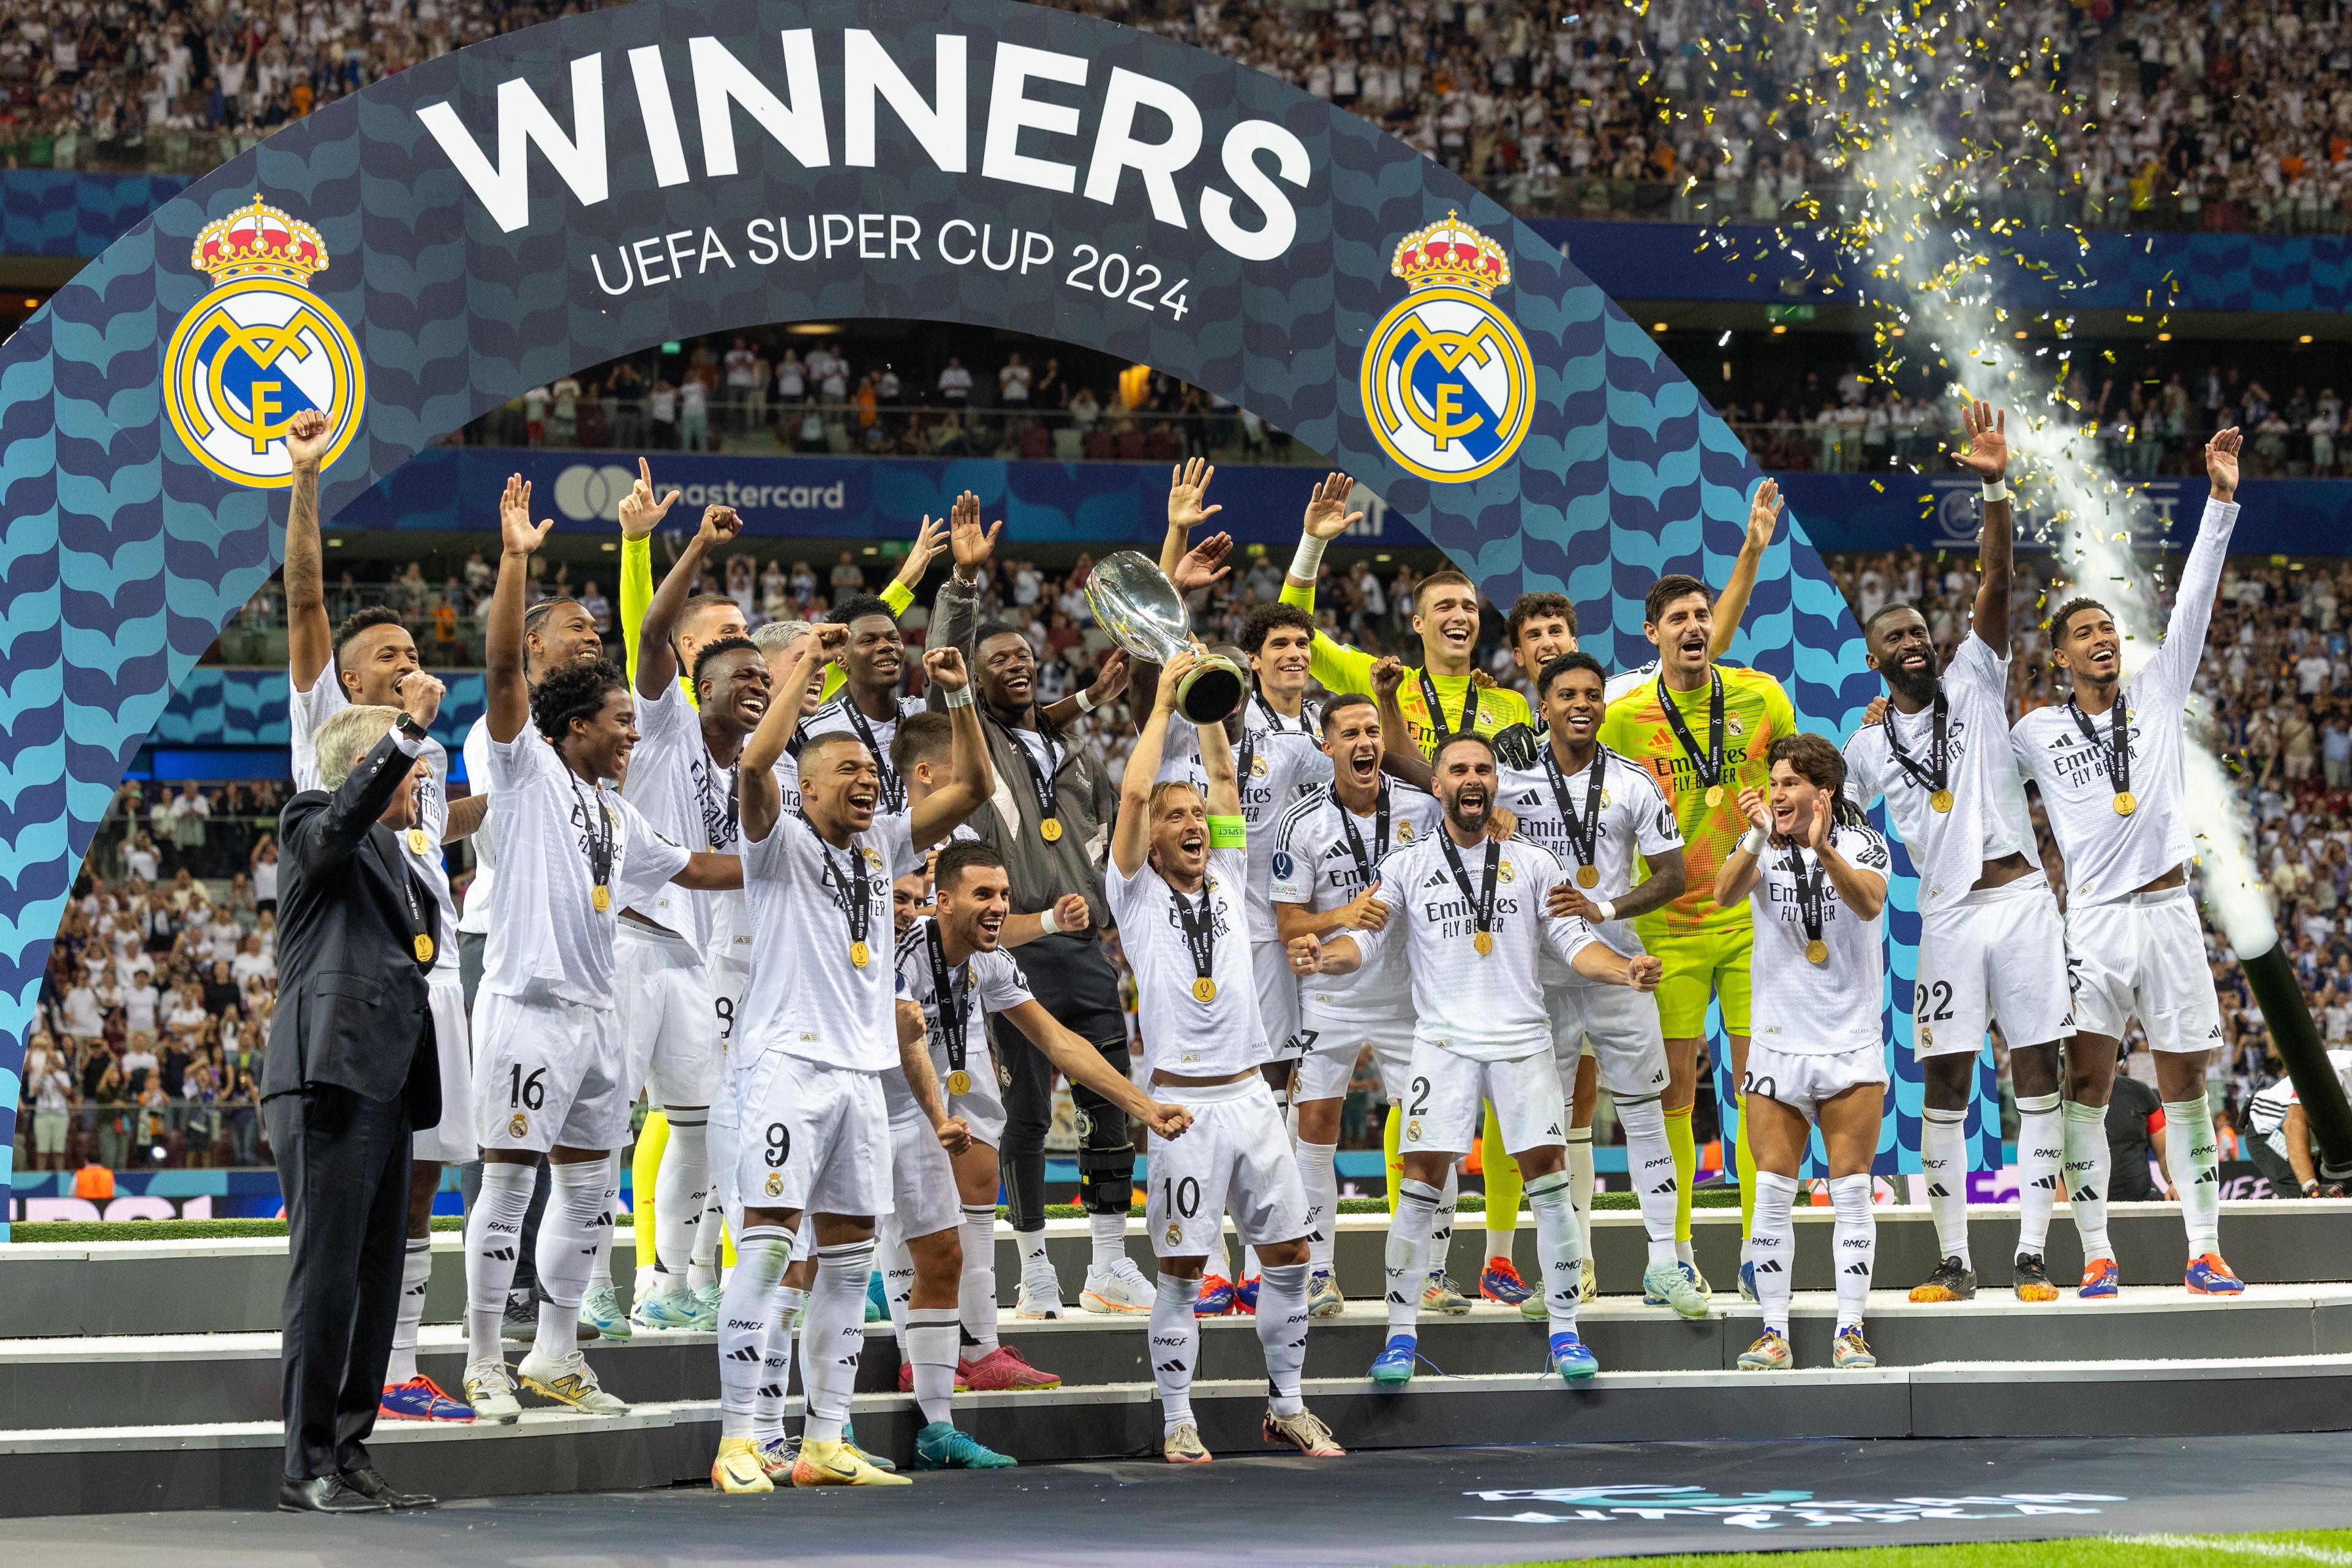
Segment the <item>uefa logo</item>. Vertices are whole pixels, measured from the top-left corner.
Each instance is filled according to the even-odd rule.
[[[256,197],[252,204],[202,229],[190,262],[216,284],[184,316],[167,348],[164,367],[165,403],[171,421],[192,454],[213,472],[232,482],[254,488],[286,488],[292,471],[283,439],[296,415],[315,409],[327,416],[333,435],[321,466],[332,464],[357,434],[364,396],[364,373],[356,342],[335,313],[306,286],[330,261],[319,231]]]
[[[1408,283],[1410,292],[1381,320],[1365,352],[1360,374],[1361,396],[1376,440],[1401,467],[1433,483],[1464,483],[1492,474],[1510,459],[1527,435],[1532,416],[1534,369],[1528,345],[1514,323],[1492,304],[1492,294],[1511,281],[1508,262],[1501,246],[1449,214],[1447,219],[1409,235],[1398,245],[1390,271]]]

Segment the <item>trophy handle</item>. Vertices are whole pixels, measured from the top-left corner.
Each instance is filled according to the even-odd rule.
[[[1221,721],[1231,717],[1242,702],[1245,688],[1244,673],[1230,658],[1211,655],[1202,657],[1195,668],[1179,685],[1178,707],[1186,718],[1196,724]]]

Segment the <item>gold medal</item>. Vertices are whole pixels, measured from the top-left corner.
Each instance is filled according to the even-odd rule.
[[[854,966],[862,969],[867,966],[871,958],[871,951],[867,942],[862,940],[852,942],[850,948],[850,957]]]
[[[1823,940],[1816,938],[1808,942],[1805,951],[1805,956],[1810,963],[1819,965],[1826,963],[1829,950],[1826,943]]]
[[[598,913],[607,912],[611,906],[611,898],[609,890],[604,885],[599,884],[592,889],[592,907]]]
[[[1192,994],[1198,1002],[1204,1004],[1212,1003],[1219,991],[1213,979],[1204,976],[1196,979],[1192,988]]]
[[[1576,875],[1576,880],[1580,887],[1590,889],[1597,885],[1599,879],[1597,868],[1590,864],[1579,867]]]
[[[420,933],[414,938],[414,947],[415,958],[420,964],[429,964],[434,961],[436,947],[431,936]]]
[[[1057,817],[1048,816],[1042,819],[1040,825],[1041,837],[1049,844],[1057,842],[1063,837],[1063,826]]]
[[[973,1082],[969,1072],[959,1069],[949,1073],[947,1079],[947,1087],[950,1095],[960,1096],[970,1094]]]
[[[1952,808],[1955,800],[1952,792],[1948,789],[1937,789],[1930,795],[1929,803],[1932,810],[1938,814],[1948,814]]]
[[[1474,949],[1480,957],[1487,956],[1493,949],[1493,938],[1491,932],[1483,930],[1476,932],[1474,937]]]
[[[412,827],[405,834],[407,847],[411,852],[421,856],[427,852],[428,841],[425,832],[420,827]]]
[[[1709,808],[1719,807],[1725,796],[1725,789],[1720,784],[1708,787],[1706,793],[1706,803]]]
[[[2133,815],[2137,809],[2136,795],[2128,791],[2123,791],[2116,794],[2113,798],[2113,808],[2118,816],[2127,816]]]

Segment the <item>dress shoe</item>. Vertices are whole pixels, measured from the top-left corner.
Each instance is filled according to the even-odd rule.
[[[282,1480],[277,1506],[280,1511],[338,1514],[352,1514],[390,1511],[391,1504],[354,1488],[345,1476],[330,1476],[299,1479],[289,1478]]]
[[[394,1489],[373,1466],[367,1466],[341,1473],[340,1478],[349,1488],[399,1512],[436,1507],[438,1500],[427,1494],[404,1492]]]

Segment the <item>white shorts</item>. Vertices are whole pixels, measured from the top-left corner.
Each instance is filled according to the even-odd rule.
[[[481,989],[473,1014],[473,1105],[478,1142],[484,1149],[548,1151],[556,1145],[583,1150],[617,1151],[628,1139],[633,1095],[625,1086],[625,1068],[614,1011],[566,1001],[528,1001]]]
[[[1914,1043],[1918,1058],[1976,1054],[1984,1047],[1989,1023],[1996,1019],[2011,1048],[2056,1042],[2073,1033],[2074,1023],[2066,965],[2066,933],[2054,894],[2037,871],[1996,889],[1971,892],[1955,903],[1923,918],[1915,988]]]
[[[422,1163],[461,1163],[479,1157],[475,1122],[470,1035],[462,983],[454,964],[429,972],[428,1002],[436,1034],[443,1114],[436,1126],[415,1131],[411,1157]]]
[[[1505,1150],[1515,1155],[1538,1147],[1565,1144],[1569,1112],[1552,1051],[1541,1048],[1526,1057],[1500,1061],[1476,1060],[1425,1039],[1416,1039],[1403,1100],[1400,1152],[1461,1155],[1477,1147],[1483,1123],[1482,1100],[1494,1106]]]
[[[2114,902],[2074,906],[2066,914],[2065,928],[2076,1029],[2085,1033],[2120,1039],[2130,1018],[2137,1017],[2152,1051],[2193,1052],[2216,1048],[2221,1043],[2221,1018],[2193,895],[2181,889],[2128,896]]]
[[[1551,1017],[1556,1064],[1562,1084],[1572,1091],[1580,1057],[1589,1052],[1596,1058],[1599,1084],[1615,1098],[1637,1100],[1662,1095],[1668,1081],[1664,1042],[1654,995],[1620,985],[1570,984],[1546,988],[1545,998]]]
[[[1759,1095],[1796,1110],[1809,1121],[1817,1121],[1820,1104],[1861,1084],[1884,1085],[1889,1081],[1883,1046],[1857,1047],[1844,1051],[1823,1053],[1800,1053],[1777,1050],[1758,1040],[1751,1042],[1741,1089],[1743,1095]]]
[[[961,1223],[961,1202],[951,1159],[939,1141],[939,1136],[909,1098],[908,1107],[891,1117],[893,1219],[903,1242],[956,1228]]]
[[[1230,1209],[1244,1243],[1260,1246],[1297,1240],[1307,1235],[1307,1201],[1277,1100],[1261,1075],[1208,1087],[1158,1084],[1154,1097],[1187,1107],[1194,1123],[1177,1140],[1148,1135],[1147,1226],[1159,1258],[1204,1258],[1221,1253],[1223,1215]]]
[[[1286,947],[1277,940],[1254,942],[1252,949],[1252,962],[1259,1014],[1266,1042],[1266,1059],[1277,1061],[1296,1060],[1297,1053],[1294,1038],[1299,1024],[1298,981],[1289,963]]]
[[[643,1087],[652,1106],[709,1106],[718,1096],[720,1069],[720,1017],[702,960],[690,944],[673,933],[654,931],[629,919],[620,920],[614,945],[616,1010],[626,1055],[627,1080],[633,1094]]]
[[[1395,1102],[1404,1092],[1412,1054],[1413,1028],[1411,1018],[1370,1024],[1326,1020],[1302,1014],[1297,1037],[1307,1049],[1299,1057],[1289,1095],[1293,1105],[1344,1098],[1363,1048],[1371,1047],[1378,1064],[1386,1098]]]
[[[730,1236],[740,1234],[743,1206],[736,1185],[737,1114],[728,1041],[749,985],[748,965],[719,960],[706,965],[719,1023],[719,1088],[709,1110],[707,1142],[709,1172],[714,1182]]]
[[[879,1074],[846,1070],[774,1050],[760,1052],[734,1070],[737,1113],[735,1169],[739,1201],[746,1208],[880,1217],[892,1213],[892,1141],[889,1117]]]

